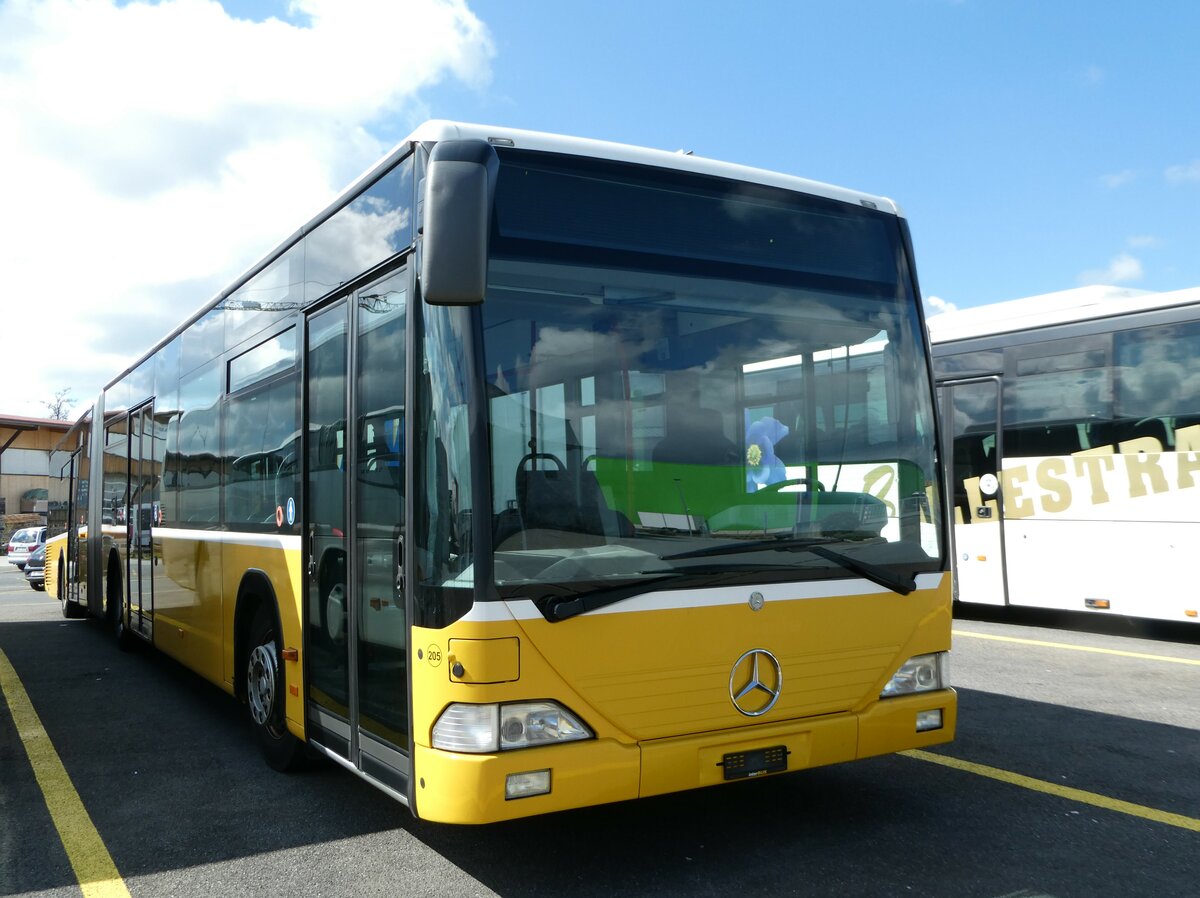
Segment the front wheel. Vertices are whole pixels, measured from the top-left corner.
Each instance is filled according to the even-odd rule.
[[[298,767],[302,758],[301,742],[288,731],[284,715],[286,684],[278,643],[277,623],[269,605],[261,605],[256,613],[251,626],[248,652],[245,670],[246,695],[256,739],[265,759],[273,769],[284,771]]]

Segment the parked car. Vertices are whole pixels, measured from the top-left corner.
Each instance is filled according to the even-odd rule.
[[[26,580],[33,589],[39,591],[44,591],[45,587],[44,578],[44,569],[46,545],[43,543],[27,557],[24,568]]]
[[[45,543],[46,535],[46,527],[34,527],[17,530],[8,541],[7,552],[7,560],[12,563],[20,570],[24,570],[27,559],[32,552]]]

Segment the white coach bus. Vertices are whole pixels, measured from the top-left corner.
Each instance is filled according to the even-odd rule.
[[[1198,622],[1200,598],[1188,584],[1200,538],[1200,287],[1165,293],[1090,287],[931,316],[928,323],[948,449],[957,598],[965,602],[1094,612],[1171,621]]]

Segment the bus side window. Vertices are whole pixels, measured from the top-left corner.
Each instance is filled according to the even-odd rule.
[[[1148,417],[1134,422],[1120,442],[1151,439],[1156,440],[1161,451],[1173,445],[1172,436],[1164,420],[1156,417]]]
[[[1042,457],[1071,455],[1084,448],[1081,444],[1079,429],[1074,423],[1034,424],[1006,430],[1004,448],[1006,457]]]

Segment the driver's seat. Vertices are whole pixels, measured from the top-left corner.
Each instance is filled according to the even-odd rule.
[[[556,459],[549,467],[533,468],[527,467],[527,462],[539,463],[539,456],[526,456],[518,466],[516,473],[516,501],[525,530],[535,529],[586,532],[577,499],[575,482],[566,469],[556,465]]]

